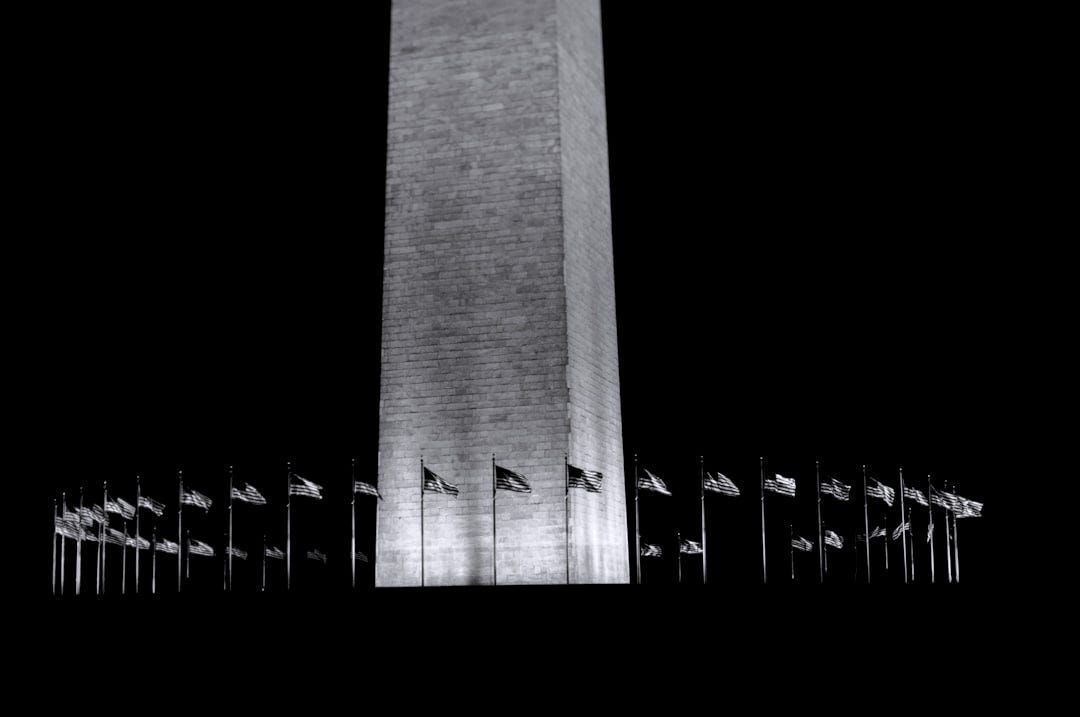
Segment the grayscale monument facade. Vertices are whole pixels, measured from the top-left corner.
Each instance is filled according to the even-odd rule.
[[[391,30],[381,374],[376,585],[413,586],[424,585],[468,585],[493,583],[492,460],[527,477],[532,493],[497,492],[497,584],[542,584],[571,583],[627,583],[629,575],[601,28],[599,0],[393,0]],[[575,466],[604,473],[602,493],[570,490],[569,564],[566,551],[565,456]],[[459,495],[425,494],[421,550],[421,455],[426,466],[460,490]]]

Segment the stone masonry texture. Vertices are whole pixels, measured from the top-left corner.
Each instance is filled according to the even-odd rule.
[[[411,586],[424,585],[490,584],[493,580],[493,532],[496,537],[498,584],[549,584],[567,581],[565,462],[604,473],[603,493],[570,490],[570,581],[576,583],[626,583],[629,577],[601,33],[599,0],[395,0],[392,9],[381,370],[377,586]],[[497,463],[528,477],[532,493],[497,491],[495,532],[492,523],[492,453]],[[459,496],[425,493],[421,542],[421,457],[427,467],[460,489]]]

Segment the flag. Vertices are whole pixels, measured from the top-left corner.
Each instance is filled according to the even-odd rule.
[[[931,486],[930,500],[932,504],[950,511],[957,512],[962,508],[961,499],[956,495],[943,491],[941,491]]]
[[[838,500],[846,502],[850,497],[851,486],[842,483],[834,478],[829,478],[821,484],[821,492]]]
[[[107,514],[104,508],[97,504],[95,504],[89,509],[92,522],[96,522],[103,525],[107,522]]]
[[[866,493],[868,497],[876,498],[882,500],[890,507],[893,505],[895,494],[894,490],[890,487],[882,484],[874,478],[870,478],[873,484],[867,486]]]
[[[81,526],[76,522],[69,521],[62,517],[56,516],[54,524],[55,528],[55,532],[69,539],[78,540],[81,532]]]
[[[603,474],[601,472],[582,469],[569,464],[568,469],[568,486],[572,488],[582,488],[589,492],[596,493],[600,493],[602,489]]]
[[[871,531],[870,538],[873,539],[883,537],[885,536],[885,531],[883,527],[877,526]]]
[[[327,560],[327,556],[319,550],[312,550],[307,552],[307,558],[312,560],[321,562],[326,565]]]
[[[81,526],[85,528],[93,527],[96,519],[94,511],[90,508],[86,507],[80,507],[74,510],[78,517],[78,521]]]
[[[660,546],[651,544],[643,543],[641,549],[641,557],[662,557],[662,550]]]
[[[248,483],[245,483],[243,489],[239,489],[234,486],[231,492],[232,499],[256,505],[266,505],[267,502],[265,498],[258,490]]]
[[[764,489],[782,495],[790,497],[794,497],[796,493],[796,483],[795,479],[785,477],[779,474],[775,474],[775,478],[769,478],[764,480]]]
[[[293,495],[321,499],[322,497],[321,493],[322,487],[294,473],[290,473],[289,495]]]
[[[932,541],[934,525],[931,521],[927,527],[927,543],[930,543]]]
[[[672,495],[663,481],[658,477],[653,474],[647,469],[642,467],[645,476],[639,476],[638,483],[638,488],[656,492],[670,497]]]
[[[213,557],[215,554],[214,548],[208,544],[198,540],[191,540],[188,551],[190,555],[196,555],[200,556]]]
[[[929,506],[926,496],[922,492],[915,488],[905,485],[903,493],[905,499],[914,501],[923,506]]]
[[[127,543],[127,539],[122,532],[114,528],[109,528],[105,538],[107,543],[120,546],[125,546]]]
[[[805,552],[809,552],[813,550],[813,543],[805,538],[798,536],[793,536],[791,543],[791,548]]]
[[[825,544],[830,547],[841,549],[843,548],[843,538],[831,530],[825,530]]]
[[[238,548],[234,547],[227,550],[227,554],[239,558],[237,559],[246,560],[248,556],[247,552]]]
[[[506,468],[495,465],[496,479],[496,488],[516,492],[531,492],[531,489],[525,477]]]
[[[132,548],[136,547],[141,550],[150,550],[150,541],[144,538],[136,536],[130,536],[127,540],[127,546]]]
[[[171,554],[179,554],[179,545],[166,539],[162,539],[156,543],[156,551]]]
[[[717,473],[715,478],[710,473],[706,472],[705,476],[704,487],[706,491],[716,492],[726,496],[735,497],[740,495],[740,491],[733,481],[721,473]]]
[[[181,503],[201,508],[206,512],[212,507],[212,500],[194,489],[189,491],[185,491],[182,495]]]
[[[700,543],[692,540],[682,539],[680,542],[680,553],[685,554],[702,554],[702,547]]]
[[[956,518],[964,518],[981,517],[981,511],[984,504],[960,496],[956,496],[960,504],[959,510],[956,511]]]
[[[138,508],[150,510],[155,516],[160,517],[164,514],[165,505],[146,496],[138,496]]]
[[[284,552],[276,547],[270,546],[266,546],[264,549],[264,554],[266,558],[284,560],[286,556]]]
[[[107,500],[106,507],[107,512],[121,515],[124,520],[130,520],[135,518],[135,507],[121,498],[117,498],[114,500]]]
[[[427,492],[433,492],[446,494],[450,494],[456,497],[459,493],[458,487],[447,482],[425,466],[423,478],[423,490]]]
[[[369,495],[381,499],[381,495],[377,491],[376,487],[371,484],[362,481],[354,480],[354,494],[360,494]]]
[[[353,559],[360,562],[368,563],[368,557],[363,553],[358,551],[353,554]]]
[[[896,526],[896,527],[892,533],[892,539],[895,540],[899,539],[901,535],[910,530],[910,522],[904,522]]]

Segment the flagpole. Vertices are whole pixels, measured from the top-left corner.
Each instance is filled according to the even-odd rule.
[[[61,535],[61,547],[60,570],[60,594],[64,596],[65,592],[66,559],[66,539],[62,532]],[[66,500],[66,492],[62,492],[62,511],[65,513],[69,512]]]
[[[136,481],[137,485],[136,490],[136,513],[135,518],[136,522],[135,559],[135,585],[134,592],[138,596],[140,588],[140,568],[139,541],[141,534],[140,526],[141,500],[141,478],[137,474]]]
[[[676,534],[677,564],[677,581],[681,586],[682,578],[682,568],[681,533],[677,531]]]
[[[57,529],[57,522],[58,518],[57,507],[57,502],[54,497],[53,502],[53,514],[54,518],[52,536],[52,567],[51,571],[52,593],[55,597],[57,593],[57,581],[56,577],[57,573],[57,551],[56,547],[57,543],[57,537],[60,533]]]
[[[227,564],[227,591],[231,593],[233,581],[233,487],[234,481],[233,468],[230,464],[228,486],[229,490],[228,509]]]
[[[190,579],[190,529],[188,529],[186,533],[186,543],[187,547],[185,563],[185,579],[189,581]]]
[[[179,487],[178,510],[178,530],[177,534],[178,538],[177,542],[178,544],[177,581],[177,592],[180,593],[182,589],[182,562],[184,542],[182,527],[183,485],[182,470],[178,470]]]
[[[351,489],[351,532],[350,555],[351,579],[352,590],[356,590],[356,534],[355,530],[356,526],[355,512],[356,478],[356,459],[352,458],[352,479],[353,483]]]
[[[565,524],[565,549],[566,571],[566,584],[570,585],[570,562],[569,535],[570,507],[568,485],[568,453],[564,455],[564,490]]]
[[[287,461],[287,506],[286,561],[287,591],[291,591],[291,463]]]
[[[421,489],[421,540],[421,587],[425,586],[425,560],[424,537],[424,496],[425,492],[424,479],[424,462],[422,454],[420,458],[421,474],[421,481],[420,485]]]
[[[493,553],[492,563],[493,571],[493,585],[497,585],[497,544],[496,521],[496,494],[497,496],[496,480],[495,453],[492,453],[492,514],[493,536],[493,545],[492,543]]]
[[[958,521],[954,510],[953,515],[953,536],[954,558],[955,582],[960,583],[960,566],[959,553],[958,530]],[[955,485],[953,487],[953,491],[957,491]]]
[[[952,530],[950,518],[950,510],[946,506],[945,511],[946,543],[947,571],[948,579],[948,583],[953,583],[952,553],[952,539],[951,532]],[[946,482],[944,486],[947,493],[948,487],[948,483]]]
[[[103,481],[103,503],[104,521],[101,527],[101,534],[102,538],[99,543],[101,556],[100,558],[101,590],[102,595],[106,594],[106,570],[107,542],[109,526],[109,512],[107,508],[108,500],[107,481]]]
[[[868,503],[866,491],[867,490],[866,473],[866,467],[864,463],[862,467],[863,481],[864,522],[864,533],[866,537],[865,548],[866,554],[867,576],[867,583],[870,584],[871,580],[871,567],[870,548],[871,542],[868,519]]]
[[[791,580],[793,584],[796,578],[795,575],[794,550],[792,543],[793,541],[793,526],[789,521],[789,552],[791,568]]]
[[[704,471],[703,455],[699,456],[701,488],[701,525],[702,547],[702,564],[703,584],[707,584],[707,551],[706,528],[706,511],[705,494]]]
[[[905,506],[904,487],[902,467],[899,467],[899,474],[900,500],[900,509],[901,517],[900,526],[901,532],[903,565],[904,581],[906,585],[909,581],[909,574],[907,544],[907,537],[905,529]]]
[[[156,538],[156,524],[152,531],[152,543],[151,547],[152,553],[152,580],[151,578],[152,595],[156,593],[156,556],[157,552],[156,545],[157,545]]]
[[[885,546],[884,567],[885,567],[886,581],[889,567],[889,549],[890,535],[887,526],[887,518],[888,512],[886,509],[884,520],[883,518],[884,533],[883,537]]]
[[[639,586],[642,582],[641,567],[640,532],[639,509],[638,470],[638,460],[636,452],[634,455],[634,499],[635,521],[635,548],[636,570],[636,581]]]
[[[128,536],[126,520],[123,524],[124,536],[124,542],[122,550],[122,578],[121,593],[122,595],[126,594],[126,559]]]
[[[229,588],[228,583],[228,577],[229,540],[228,531],[223,531],[223,539],[224,549],[222,557],[223,577],[223,592],[227,592]]]
[[[762,567],[763,583],[767,583],[766,541],[765,526],[765,507],[764,484],[764,458],[760,456],[760,492],[761,514],[762,546]]]
[[[827,548],[828,546],[823,544],[822,548],[824,555],[823,562],[823,566],[824,574],[827,575],[828,565],[828,557]]]
[[[825,569],[825,546],[823,540],[822,505],[820,486],[820,461],[815,461],[816,493],[817,506],[818,540],[819,564],[819,584],[824,583]]]
[[[929,559],[931,584],[935,583],[935,563],[933,533],[934,526],[933,517],[933,502],[932,497],[933,493],[932,480],[929,473],[927,479],[928,526]]]
[[[266,592],[266,537],[264,532],[262,538],[262,556],[261,585],[260,592]]]

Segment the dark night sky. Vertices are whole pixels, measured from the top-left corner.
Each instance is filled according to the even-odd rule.
[[[779,472],[810,480],[816,458],[830,475],[855,483],[862,463],[893,485],[898,464],[921,481],[928,471],[957,482],[961,493],[987,503],[985,519],[962,524],[964,580],[983,585],[1005,579],[992,560],[1003,547],[1000,492],[1007,470],[994,452],[1004,444],[1000,408],[1010,389],[987,376],[1001,346],[997,327],[1015,292],[994,273],[1001,255],[972,241],[998,220],[995,203],[1001,157],[984,151],[1005,123],[1009,69],[970,29],[970,18],[865,17],[855,33],[851,17],[685,10],[660,13],[650,4],[603,3],[624,432],[628,458],[635,451],[683,497],[666,503],[643,498],[645,531],[664,538],[677,526],[696,537],[698,455],[754,495],[760,454]],[[221,497],[226,464],[268,493],[283,488],[285,459],[335,496],[296,520],[325,551],[347,539],[349,460],[358,456],[361,477],[373,478],[376,461],[388,19],[388,3],[373,2],[346,18],[317,13],[146,17],[133,32],[130,17],[73,16],[38,53],[46,82],[35,83],[30,117],[45,138],[31,183],[64,199],[40,213],[41,240],[53,248],[55,290],[37,297],[45,316],[41,369],[49,373],[32,418],[48,437],[33,452],[48,464],[42,499],[107,479],[131,500],[136,472],[151,496],[173,501],[178,467],[200,491]],[[748,496],[710,509],[731,553],[713,559],[733,585],[754,587],[759,575],[758,503]],[[206,592],[220,585],[219,565],[195,563]],[[799,500],[798,532],[813,537],[812,504]],[[222,517],[211,514],[202,539],[220,540]],[[675,568],[668,563],[649,567],[658,582]],[[780,552],[771,562],[782,575],[788,557]]]

